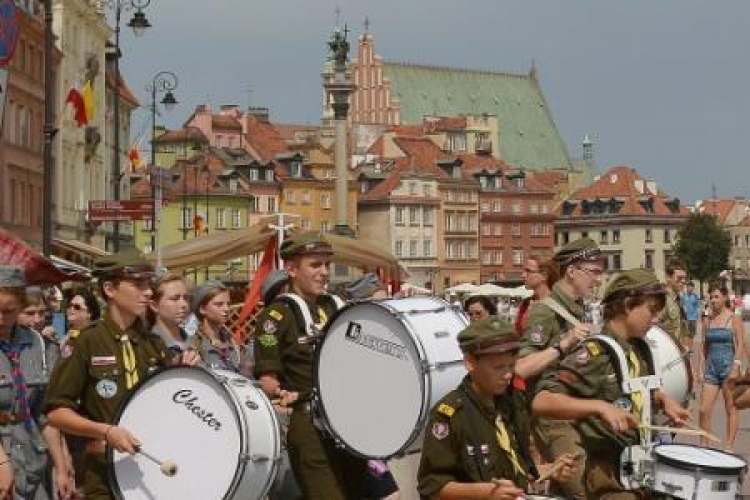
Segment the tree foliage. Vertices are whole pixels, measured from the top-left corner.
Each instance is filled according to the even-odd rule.
[[[674,246],[676,256],[686,263],[692,277],[704,282],[718,277],[719,273],[729,267],[729,257],[731,242],[729,234],[718,224],[715,215],[700,213],[693,213],[689,218],[680,228],[678,232],[678,240]]]

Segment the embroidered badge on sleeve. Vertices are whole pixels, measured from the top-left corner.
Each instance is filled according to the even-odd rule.
[[[445,423],[439,422],[435,422],[432,427],[432,434],[437,440],[441,440],[445,438],[450,434],[450,430],[449,426]]]

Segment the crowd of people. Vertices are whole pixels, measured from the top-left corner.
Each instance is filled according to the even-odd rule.
[[[234,372],[255,380],[275,406],[285,439],[285,453],[269,499],[397,499],[399,488],[384,461],[363,458],[340,446],[316,423],[313,371],[315,345],[344,301],[387,297],[387,290],[372,273],[330,295],[327,291],[333,248],[316,233],[301,233],[284,240],[280,250],[285,266],[267,277],[261,289],[264,304],[248,344],[240,346],[229,328],[230,290],[220,281],[208,281],[192,290],[184,276],[168,273],[158,275],[142,254],[133,248],[97,260],[92,270],[97,289],[74,287],[63,298],[26,284],[23,269],[0,265],[0,499],[114,499],[107,471],[106,448],[132,454],[140,449],[139,437],[115,423],[117,411],[142,380],[162,366],[180,364]],[[608,283],[599,302],[592,299],[603,283],[606,259],[594,242],[586,238],[568,244],[552,256],[533,256],[524,263],[524,282],[531,293],[509,318],[490,297],[469,296],[462,305],[471,322],[456,338],[467,372],[465,379],[433,407],[425,431],[416,489],[424,499],[474,498],[515,499],[539,490],[574,499],[638,499],[647,494],[619,483],[621,450],[640,442],[644,396],[677,427],[690,420],[689,401],[673,401],[662,388],[647,394],[622,392],[621,377],[640,377],[655,371],[644,336],[657,323],[689,359],[699,333],[702,339],[691,374],[700,390],[700,427],[712,432],[711,413],[720,392],[728,415],[724,449],[733,450],[738,424],[738,409],[750,406],[750,379],[743,378],[743,359],[750,360],[742,321],[729,303],[729,292],[721,282],[710,285],[706,312],[688,280],[685,266],[675,261],[666,268],[666,283],[660,283],[651,271],[639,269],[620,272]],[[597,332],[614,340],[627,358],[628,374],[619,373],[617,353],[591,335]],[[65,331],[54,331],[54,314],[66,316]]]

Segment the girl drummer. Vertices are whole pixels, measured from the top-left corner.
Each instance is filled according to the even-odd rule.
[[[709,286],[710,313],[703,321],[704,342],[699,356],[698,377],[702,377],[705,382],[702,386],[700,414],[700,427],[711,433],[713,407],[720,391],[722,394],[727,417],[726,446],[728,451],[732,451],[738,430],[738,413],[732,397],[734,385],[740,375],[742,365],[741,358],[745,352],[744,343],[744,329],[741,316],[734,315],[728,301],[729,291],[723,284],[714,283]],[[708,446],[707,438],[701,438],[701,446]]]

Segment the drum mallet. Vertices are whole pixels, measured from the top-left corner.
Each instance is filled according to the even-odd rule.
[[[165,476],[172,477],[176,475],[177,471],[177,465],[173,462],[169,460],[161,461],[141,448],[139,447],[135,451],[159,466],[161,471]]]

